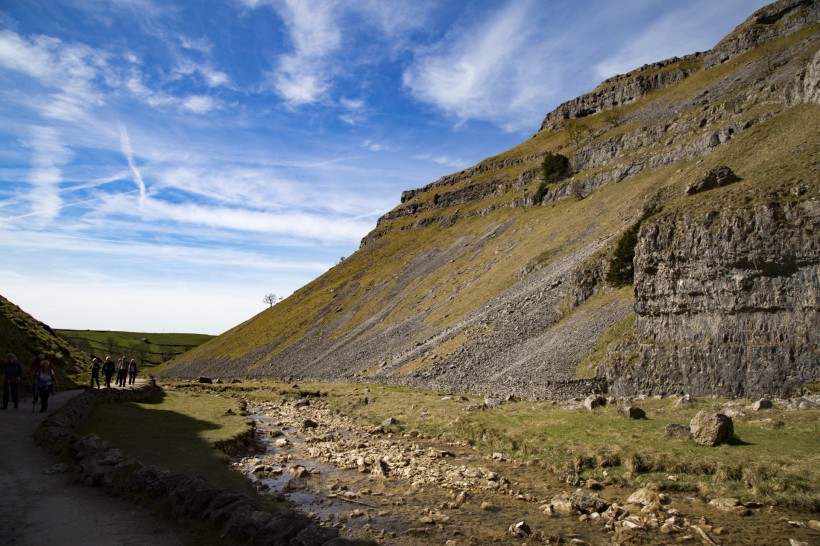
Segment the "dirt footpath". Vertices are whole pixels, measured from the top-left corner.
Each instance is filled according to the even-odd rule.
[[[33,441],[34,431],[47,415],[81,391],[57,392],[49,403],[48,413],[39,413],[39,405],[32,410],[31,398],[20,402],[19,409],[13,409],[11,402],[8,410],[0,410],[0,506],[0,544],[17,546],[68,545],[82,544],[86,546],[118,545],[127,546],[168,546],[185,544],[180,534],[168,523],[159,521],[146,509],[117,498],[108,496],[103,489],[85,486],[75,483],[71,471],[67,472],[53,456],[40,449]]]

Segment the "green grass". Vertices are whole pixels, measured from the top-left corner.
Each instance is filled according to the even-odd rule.
[[[248,430],[250,420],[241,416],[238,400],[205,392],[180,392],[171,390],[144,403],[126,402],[97,405],[91,416],[82,427],[82,433],[94,433],[109,440],[112,445],[123,450],[143,463],[157,465],[176,472],[192,476],[201,475],[216,486],[252,493],[248,480],[227,468],[228,457],[214,446],[215,442],[231,439]]]
[[[110,356],[114,359],[124,355],[130,358],[134,358],[141,362],[144,368],[157,365],[202,344],[215,337],[211,335],[183,333],[146,333],[111,331],[83,330],[72,330],[60,329],[55,331],[62,337],[87,354],[96,356],[101,359]]]

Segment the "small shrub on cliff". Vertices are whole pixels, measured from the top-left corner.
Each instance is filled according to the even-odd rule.
[[[541,165],[542,175],[546,183],[552,183],[560,181],[568,177],[572,173],[569,160],[566,156],[549,152],[544,158]]]
[[[649,217],[657,211],[654,207],[644,212],[638,221],[630,227],[624,232],[619,240],[612,258],[609,264],[609,268],[606,277],[607,283],[614,287],[621,287],[634,283],[634,265],[635,247],[638,241],[638,234],[641,224]]]

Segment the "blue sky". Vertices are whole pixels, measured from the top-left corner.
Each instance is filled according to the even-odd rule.
[[[595,87],[603,79],[661,59],[708,49],[766,2],[749,0],[514,0],[414,1],[386,0],[72,0],[68,1],[2,0],[0,10],[0,294],[54,328],[220,333],[265,309],[264,294],[288,295],[355,251],[380,216],[398,204],[401,191],[416,188],[510,148],[536,132],[544,116],[557,105]]]

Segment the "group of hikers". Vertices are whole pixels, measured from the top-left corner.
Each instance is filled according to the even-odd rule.
[[[56,375],[50,361],[42,354],[35,356],[29,369],[28,375],[31,379],[33,387],[33,405],[40,401],[40,412],[45,412],[48,407],[48,400],[57,391],[57,384]],[[23,369],[16,355],[8,352],[3,368],[3,384],[2,409],[6,410],[11,400],[14,408],[18,410],[20,385],[24,377]]]
[[[102,371],[106,388],[110,388],[112,378],[116,371],[116,386],[122,387],[126,387],[126,381],[130,386],[135,383],[138,370],[137,362],[133,358],[129,361],[124,355],[118,360],[116,366],[109,355],[102,364],[96,357],[92,357],[91,372],[91,382],[90,387],[93,388],[95,383],[98,389],[101,388],[99,377]]]
[[[33,404],[40,403],[40,412],[47,411],[49,398],[54,395],[57,389],[57,381],[55,372],[50,361],[42,353],[35,356],[26,375],[15,353],[8,353],[2,367],[3,379],[2,410],[7,410],[11,401],[15,410],[19,408],[20,386],[28,376],[31,380],[33,395]],[[100,372],[103,374],[106,388],[111,388],[111,381],[116,372],[116,386],[123,387],[135,384],[138,368],[137,363],[135,359],[128,360],[124,355],[115,364],[109,355],[102,364],[98,358],[93,357],[91,364],[91,389],[96,384],[100,389]]]

